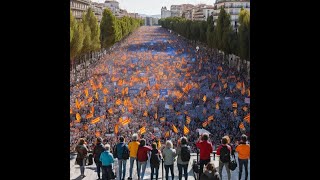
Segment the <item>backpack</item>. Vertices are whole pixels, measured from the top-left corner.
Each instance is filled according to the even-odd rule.
[[[227,163],[230,162],[230,151],[227,146],[222,146],[220,150],[220,159],[223,163]]]
[[[122,159],[126,160],[129,159],[130,153],[128,148],[127,145],[125,145],[123,146]]]
[[[190,155],[191,151],[189,147],[187,146],[185,147],[181,147],[181,160],[184,162],[189,162],[190,158]]]
[[[161,160],[160,155],[157,149],[156,151],[152,151],[150,159],[150,163],[152,167],[159,167],[160,163]]]

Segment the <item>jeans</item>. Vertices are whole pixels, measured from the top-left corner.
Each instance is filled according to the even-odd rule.
[[[136,161],[137,170],[138,172],[138,162],[136,156],[135,158],[131,157],[130,158],[130,171],[129,169],[130,172],[129,177],[132,178],[133,169],[134,161]]]
[[[223,166],[227,167],[226,168],[227,173],[228,177],[228,180],[232,179],[231,178],[231,173],[229,167],[229,162],[225,163],[224,163],[221,161],[219,161],[219,172],[221,180],[222,178],[222,174]]]
[[[119,166],[119,180],[125,179],[126,169],[126,164],[127,160],[121,159],[118,160]]]
[[[239,180],[241,179],[242,171],[242,166],[246,167],[245,168],[245,180],[249,179],[248,178],[248,159],[239,159],[238,157],[239,167]]]
[[[96,162],[96,168],[98,177],[100,180],[101,175],[100,177],[100,173],[101,171],[100,170],[102,169],[102,165],[101,162]]]
[[[80,171],[81,175],[84,175],[85,167],[86,162],[86,158],[85,157],[82,161],[82,164],[80,164]]]
[[[173,168],[173,164],[171,165],[163,165],[165,166],[166,180],[169,180],[169,175],[168,177],[169,173],[169,169],[170,169],[172,178],[172,180],[174,180],[174,173]]]
[[[138,161],[138,179],[139,179],[143,180],[144,174],[146,169],[147,161],[141,162]],[[141,169],[141,165],[142,167],[142,172]]]
[[[199,178],[202,174],[203,172],[203,168],[205,164],[206,166],[210,161],[210,159],[205,160],[201,160],[200,158],[200,165]]]
[[[109,166],[102,166],[102,180],[111,180],[111,176],[112,166],[111,165]]]
[[[154,172],[155,170],[156,180],[158,180],[158,177],[159,167],[152,167],[151,165],[151,180],[153,180]]]
[[[184,171],[184,175],[185,179],[186,180],[188,179],[188,171],[187,173],[188,168],[188,164],[177,164],[179,173],[179,180],[182,180],[182,173],[183,175],[182,171]]]

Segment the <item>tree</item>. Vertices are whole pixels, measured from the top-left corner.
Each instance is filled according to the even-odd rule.
[[[85,15],[84,21],[86,24],[90,29],[90,38],[91,42],[90,43],[89,52],[94,51],[95,51],[99,50],[101,46],[100,45],[100,29],[98,23],[97,18],[94,14],[91,8],[88,8],[87,13]]]
[[[116,18],[108,8],[106,8],[103,13],[103,16],[100,24],[101,36],[100,34],[101,47],[106,48],[108,48],[112,46],[115,42],[115,38]]]
[[[241,59],[245,59],[249,61],[250,61],[250,15],[248,11],[242,8],[239,15],[239,23],[240,23],[238,36],[239,40],[239,56]]]
[[[71,42],[73,37],[74,31],[74,30],[76,27],[75,28],[76,23],[75,25],[76,21],[73,15],[72,14],[71,10],[70,12],[70,44]]]
[[[74,23],[72,28],[71,26],[73,33],[73,37],[70,43],[70,57],[72,64],[73,67],[76,68],[75,63],[75,59],[79,54],[81,51],[83,44],[84,36],[83,29],[83,25],[80,21],[79,23],[75,22]],[[77,73],[76,75],[75,73],[75,77],[77,77]],[[74,72],[76,73],[76,71]]]

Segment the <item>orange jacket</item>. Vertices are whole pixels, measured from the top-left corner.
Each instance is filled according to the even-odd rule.
[[[238,158],[241,159],[249,159],[250,157],[250,145],[246,144],[241,144],[237,146],[235,150],[237,153],[238,151]]]

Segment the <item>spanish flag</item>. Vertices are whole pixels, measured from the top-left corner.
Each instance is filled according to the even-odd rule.
[[[170,136],[170,132],[168,130],[165,134],[165,138],[171,137]]]
[[[104,103],[108,102],[107,101],[107,97],[105,95],[104,99]]]
[[[94,106],[91,106],[91,109],[90,111],[93,115],[94,113]]]
[[[186,136],[189,132],[189,130],[185,125],[184,127],[184,133]]]
[[[208,117],[208,121],[212,121],[214,119],[213,115],[212,115]]]
[[[232,104],[233,108],[237,108],[237,103],[235,102]]]
[[[96,99],[98,99],[98,93],[97,91],[95,95]]]
[[[187,116],[186,117],[186,124],[190,124],[191,120],[191,117]]]
[[[246,115],[244,119],[246,122],[250,123],[250,113]]]
[[[243,123],[241,122],[239,126],[240,129],[244,129],[245,128]]]
[[[91,124],[94,124],[100,122],[100,117],[98,117],[94,119],[91,121]]]
[[[175,125],[172,125],[173,131],[176,133],[178,133],[178,130]]]
[[[145,125],[144,127],[140,128],[139,132],[140,130],[140,134],[144,134],[146,131]]]
[[[102,89],[103,85],[102,87],[102,82],[100,82],[98,86],[99,86],[99,89]]]
[[[202,126],[205,127],[208,125],[208,121],[206,121],[202,123]]]

